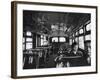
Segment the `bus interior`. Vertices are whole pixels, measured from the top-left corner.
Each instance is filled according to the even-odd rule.
[[[72,49],[72,44],[76,42],[78,45],[78,47],[80,50],[81,51],[87,55],[89,56],[84,59],[86,59],[87,62],[88,58],[89,57],[90,57],[91,51],[89,52],[87,51],[86,53],[87,46],[91,48],[91,14],[89,13],[81,13],[63,12],[55,12],[47,11],[49,12],[43,11],[39,11],[23,10],[23,69],[31,69],[48,68],[66,67],[75,67],[73,66],[71,66],[71,62],[69,61],[74,60],[74,61],[79,57],[77,56],[69,56],[66,54],[70,54],[70,53]],[[89,66],[91,65],[91,61],[90,63],[84,64],[78,66]],[[74,62],[72,63],[76,64],[78,63]],[[79,65],[74,66],[76,67]],[[82,63],[81,61],[80,63]]]

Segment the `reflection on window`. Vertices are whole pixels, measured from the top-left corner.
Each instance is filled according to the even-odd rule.
[[[32,33],[28,31],[26,33],[27,36],[32,36]]]
[[[83,33],[83,29],[80,29],[79,32],[81,35]]]
[[[66,41],[65,37],[60,37],[59,40],[61,42],[65,42]]]
[[[25,40],[30,42],[31,41],[32,43],[32,38],[25,38],[27,39]]]
[[[53,37],[52,40],[52,42],[58,42],[58,37]]]
[[[32,49],[32,43],[26,43],[26,49]]]
[[[84,49],[84,37],[82,36],[80,37],[79,38],[79,48]]]
[[[91,35],[86,35],[85,38],[85,40],[91,40]]]
[[[88,24],[86,27],[86,31],[92,30],[91,29],[91,24]]]

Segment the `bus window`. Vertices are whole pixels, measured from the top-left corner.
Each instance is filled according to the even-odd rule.
[[[77,37],[78,33],[77,31],[75,35],[76,35]]]
[[[52,42],[58,42],[58,37],[53,37],[52,40]]]
[[[83,29],[80,29],[79,32],[79,34],[82,34],[83,33]]]
[[[41,35],[41,46],[48,45],[48,40],[47,40],[45,35]]]
[[[85,40],[91,40],[91,35],[86,35],[85,38]]]
[[[78,42],[78,37],[76,37],[75,40],[75,42]]]
[[[84,49],[84,38],[85,37],[81,36],[79,38],[79,48]]]
[[[32,42],[32,38],[26,38],[26,41],[28,41]]]
[[[33,41],[32,36],[32,32],[28,31],[24,34],[26,34],[24,39],[23,40],[24,44],[25,43],[23,46],[23,50],[24,48],[25,46],[25,49],[32,49],[33,45],[32,44]]]
[[[69,42],[70,45],[72,45],[72,39],[70,39]]]
[[[26,32],[26,36],[32,36],[32,33],[28,31]]]
[[[32,49],[32,43],[26,43],[26,49]]]
[[[65,37],[60,37],[59,40],[61,42],[66,42],[66,41]]]
[[[86,27],[86,31],[92,30],[91,29],[91,24],[88,24]]]

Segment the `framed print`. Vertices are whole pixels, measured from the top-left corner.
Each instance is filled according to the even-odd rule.
[[[12,31],[11,35],[12,37],[11,41],[12,45],[11,49],[12,53],[11,66],[11,77],[14,78],[18,78],[37,77],[58,76],[69,75],[73,75],[97,73],[97,6],[76,5],[63,4],[43,3],[29,2],[13,1],[11,4],[11,17]]]

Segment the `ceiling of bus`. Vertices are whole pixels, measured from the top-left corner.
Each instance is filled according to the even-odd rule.
[[[87,22],[89,19],[90,21],[90,14],[84,13],[67,13],[55,12],[51,12],[35,11],[23,11],[23,23],[25,32],[27,30],[40,33],[40,34],[42,33],[50,35],[55,36],[59,34],[61,35],[59,36],[63,35],[67,36],[71,32],[77,27],[79,27],[83,24]]]

